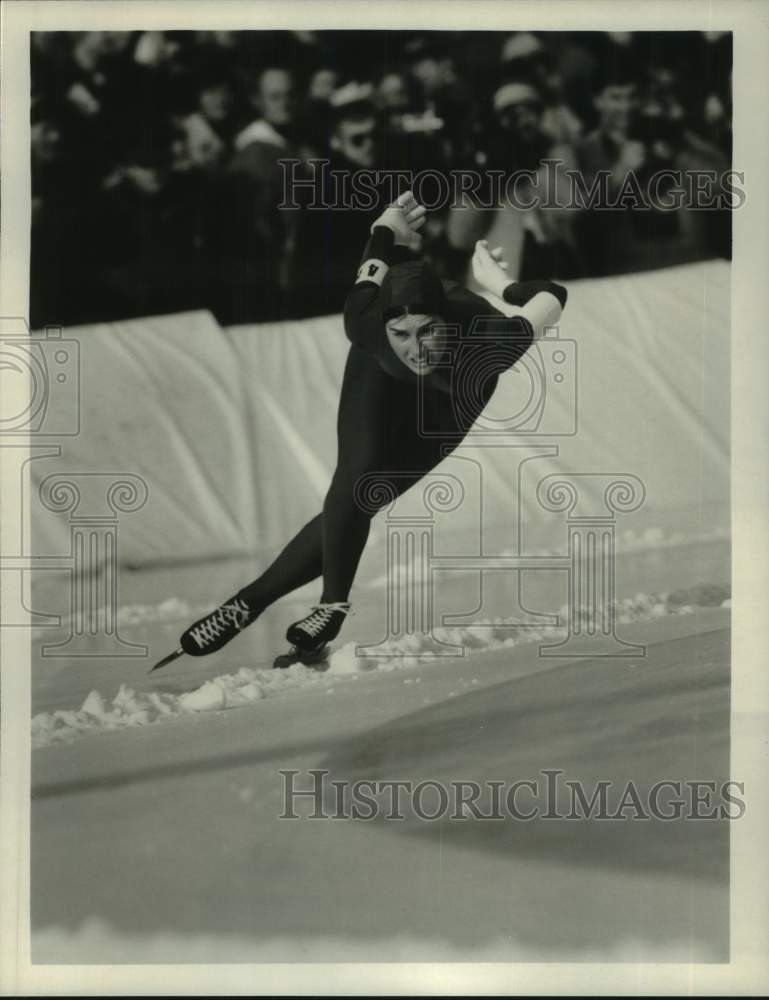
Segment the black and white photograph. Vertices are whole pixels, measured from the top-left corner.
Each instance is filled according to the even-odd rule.
[[[3,995],[194,993],[760,995],[767,987],[767,644],[758,611],[766,592],[766,345],[768,3],[573,3],[112,3],[8,3],[3,13],[2,248],[0,459],[2,466],[2,693]]]

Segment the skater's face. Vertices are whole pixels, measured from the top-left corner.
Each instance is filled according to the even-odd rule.
[[[401,362],[418,375],[428,375],[433,372],[446,348],[448,334],[444,320],[436,315],[409,313],[389,320],[386,325],[387,336],[391,347]]]

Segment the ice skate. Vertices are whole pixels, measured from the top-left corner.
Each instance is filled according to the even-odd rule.
[[[346,602],[334,602],[315,605],[309,615],[288,627],[285,638],[294,646],[306,651],[316,650],[320,645],[324,645],[336,637],[341,629],[346,616],[351,613],[351,605]]]
[[[210,654],[219,650],[236,636],[257,617],[257,612],[241,597],[236,595],[212,612],[197,621],[184,632],[180,639],[180,646],[188,655],[199,656]]]
[[[185,653],[192,656],[201,656],[216,652],[222,648],[258,617],[259,611],[251,606],[240,595],[235,595],[212,612],[198,620],[185,631],[180,638],[178,647],[173,653],[169,654],[152,667],[150,672],[159,669]]]

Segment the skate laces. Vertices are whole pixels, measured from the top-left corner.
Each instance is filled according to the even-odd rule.
[[[333,602],[329,603],[323,603],[313,606],[311,614],[306,617],[298,626],[304,632],[313,637],[319,634],[330,622],[334,613],[339,612],[346,614],[351,614],[351,605],[346,602]]]
[[[226,631],[233,627],[239,631],[247,625],[251,612],[249,605],[241,598],[236,598],[217,609],[204,619],[195,627],[191,629],[190,633],[201,649],[218,638]]]

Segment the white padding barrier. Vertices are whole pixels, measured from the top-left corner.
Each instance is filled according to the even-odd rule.
[[[80,344],[80,434],[60,439],[61,456],[39,453],[30,463],[33,546],[38,556],[65,556],[71,548],[72,517],[118,516],[118,560],[123,565],[142,566],[164,561],[199,560],[276,548],[320,509],[336,457],[335,416],[347,345],[340,316],[222,330],[208,313],[192,313],[71,329],[64,334]],[[466,484],[466,502],[451,516],[456,527],[478,522],[480,510],[488,523],[513,524],[519,512],[531,537],[543,544],[564,515],[545,510],[536,488],[545,476],[579,475],[588,506],[600,503],[607,475],[633,475],[644,484],[645,500],[628,522],[640,536],[651,526],[678,526],[700,537],[729,524],[729,265],[716,261],[638,275],[573,283],[560,329],[504,378],[482,422],[485,447],[469,446],[443,465]],[[147,501],[116,513],[106,495],[110,476],[146,484]],[[51,502],[51,487],[69,478],[81,494],[79,509]]]

